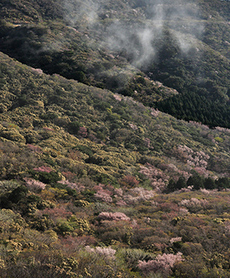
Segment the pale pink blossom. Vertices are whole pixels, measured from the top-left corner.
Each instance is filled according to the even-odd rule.
[[[203,130],[209,130],[209,127],[208,126],[203,124],[199,122],[191,121],[189,121],[189,123],[196,127],[201,128]]]
[[[116,205],[119,206],[127,206],[127,204],[124,200],[120,200],[116,202]]]
[[[144,273],[146,274],[150,272],[160,272],[166,274],[166,275],[171,273],[171,270],[176,262],[179,262],[183,260],[182,257],[182,253],[178,252],[176,255],[172,254],[168,254],[158,255],[157,256],[155,260],[143,261],[139,261],[138,266],[143,272]]]
[[[157,117],[159,114],[159,110],[152,108],[151,109],[151,114],[152,116]]]
[[[134,188],[129,190],[127,194],[124,195],[124,199],[126,202],[127,203],[134,203],[142,201],[145,201],[150,199],[154,197],[155,196],[155,192],[152,190],[148,190],[140,187],[136,187]]]
[[[129,126],[134,130],[138,130],[138,128],[135,124],[129,123]]]
[[[115,188],[114,191],[115,194],[119,196],[122,196],[123,194],[123,190],[120,188]]]
[[[145,138],[144,141],[147,147],[150,148],[151,148],[151,140],[149,138]]]
[[[44,172],[51,173],[49,172],[54,171],[48,166],[39,166],[41,167],[33,168],[33,170],[40,172]]]
[[[178,148],[179,153],[178,153],[183,160],[185,159],[187,164],[192,167],[197,167],[206,168],[208,164],[208,161],[210,157],[207,153],[206,155],[203,151],[198,151],[196,152],[194,151],[190,148],[185,145],[179,145]]]
[[[109,245],[109,247],[101,247],[91,248],[90,246],[86,246],[85,248],[87,252],[94,253],[100,255],[100,256],[112,259],[115,259],[115,256],[116,250],[112,249]]]
[[[117,101],[121,101],[122,99],[122,97],[120,95],[116,94],[113,95],[114,97]]]
[[[131,219],[123,213],[119,212],[102,212],[98,215],[99,219],[104,220],[124,221],[128,221]]]
[[[43,74],[43,73],[42,69],[36,68],[31,68],[33,72],[39,74],[39,75]]]
[[[187,208],[180,208],[178,214],[178,216],[186,216],[189,212]]]
[[[185,192],[189,192],[193,190],[193,185],[183,188],[181,188],[181,189],[176,192],[178,193]]]
[[[27,184],[25,184],[28,189],[31,190],[36,190],[34,191],[40,190],[44,190],[46,186],[46,184],[44,184],[44,183],[37,180],[31,179],[25,179],[26,183]]]
[[[106,191],[102,190],[97,192],[94,194],[94,196],[95,198],[105,202],[110,203],[113,201],[112,197],[110,197],[110,196]]]
[[[173,244],[175,242],[181,242],[182,241],[182,237],[174,237],[176,238],[171,238],[170,240],[170,244]]]
[[[72,189],[77,190],[75,191],[80,192],[84,190],[85,188],[86,187],[79,183],[70,182],[67,180],[60,180],[62,181],[58,181],[58,183],[63,184]]]
[[[150,179],[151,183],[151,185],[156,191],[160,192],[164,189],[165,189],[167,183],[169,179],[169,176],[160,169],[159,169],[152,165],[148,163],[144,166],[140,166],[140,171],[138,171]]]
[[[93,189],[97,191],[94,195],[95,198],[105,202],[111,203],[113,199],[112,200],[111,194],[112,196],[112,191],[111,191],[107,189],[105,189],[103,184],[98,184],[100,185],[95,186]]]
[[[221,132],[228,133],[230,133],[230,129],[221,127],[216,126],[218,127],[215,127],[215,129]]]
[[[192,199],[188,200],[190,199],[185,199],[180,202],[180,205],[185,206],[187,208],[201,207],[205,207],[203,208],[207,207],[208,203],[209,202],[205,199],[190,198]]]
[[[209,195],[210,193],[210,191],[206,189],[202,188],[201,187],[200,191],[205,194]]]

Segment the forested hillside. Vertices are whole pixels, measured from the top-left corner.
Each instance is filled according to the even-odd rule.
[[[147,1],[130,1],[24,0],[1,0],[0,5],[0,231],[0,277],[35,277],[85,277],[128,277],[187,278],[230,277],[229,259],[230,211],[229,206],[230,170],[229,89],[229,12],[230,2],[226,1]]]
[[[0,50],[26,64],[38,68],[49,74],[57,73],[69,79],[74,79],[89,85],[107,89],[132,97],[148,106],[155,107],[180,119],[197,121],[212,126],[218,126],[229,127],[230,118],[229,101],[229,55],[230,51],[229,1],[210,1],[199,0],[193,1],[183,0],[171,3],[170,1],[115,1],[99,1],[88,0],[83,2],[75,0],[37,1],[14,0],[16,1],[1,1],[1,17]],[[176,89],[171,90],[154,81],[162,82],[165,86]]]

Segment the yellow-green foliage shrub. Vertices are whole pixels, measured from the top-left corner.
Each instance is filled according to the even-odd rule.
[[[17,129],[4,129],[6,130],[2,130],[1,129],[0,134],[2,137],[12,141],[20,142],[21,143],[25,143],[26,141],[26,140],[23,135],[21,135]]]

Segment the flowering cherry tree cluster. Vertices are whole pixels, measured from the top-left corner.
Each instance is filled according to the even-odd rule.
[[[109,245],[109,247],[101,247],[91,248],[90,246],[86,246],[85,249],[88,252],[97,254],[103,257],[111,259],[115,259],[115,256],[116,250],[112,249]]]
[[[134,188],[129,190],[124,196],[124,201],[128,204],[133,204],[139,202],[148,200],[154,197],[155,196],[155,192],[152,190],[148,190],[144,188],[140,187],[136,187]]]
[[[180,208],[179,209],[178,216],[182,216],[182,217],[187,215],[189,212],[190,211],[186,208],[182,207]]]
[[[150,148],[148,149],[153,149],[153,147],[151,145],[151,140],[148,138],[144,138],[144,140],[146,147]]]
[[[203,124],[199,122],[193,121],[190,120],[189,123],[194,126],[198,128],[201,128],[203,130],[209,130],[209,127],[208,126]]]
[[[182,188],[176,191],[179,193],[184,192],[191,192],[193,190],[194,186],[192,185],[190,186],[189,186]]]
[[[180,202],[180,205],[185,207],[189,209],[189,208],[202,207],[206,208],[208,204],[208,201],[205,199],[200,199],[200,200],[196,198],[192,198],[190,199],[185,199]]]
[[[46,185],[46,184],[37,180],[33,179],[25,179],[26,183],[25,184],[28,189],[32,191],[40,191],[45,189]]]
[[[129,122],[129,126],[134,130],[138,130],[138,126],[134,124],[130,123]]]
[[[86,187],[79,183],[70,182],[67,180],[62,180],[57,182],[63,184],[72,189],[77,190],[75,191],[80,192],[84,190],[85,188]]]
[[[178,152],[182,158],[186,161],[187,165],[191,166],[192,167],[199,167],[206,168],[210,157],[207,153],[206,155],[203,151],[198,151],[196,152],[194,151],[190,148],[185,145],[179,145],[178,148]]]
[[[122,96],[118,94],[115,94],[113,95],[114,97],[117,101],[121,101],[122,100]]]
[[[138,266],[143,272],[145,274],[149,273],[150,272],[161,272],[165,277],[169,275],[170,274],[172,269],[175,264],[175,263],[179,262],[183,260],[181,251],[180,253],[179,251],[176,255],[172,254],[168,254],[164,253],[163,255],[156,255],[158,256],[154,259],[156,260],[143,261],[139,261]]]
[[[200,188],[200,191],[205,194],[209,195],[211,191],[204,188]]]
[[[176,238],[171,238],[170,240],[170,244],[173,244],[175,242],[181,242],[182,241],[182,237],[174,237]]]
[[[159,114],[159,110],[152,108],[151,109],[151,114],[152,116],[157,117]]]
[[[119,212],[101,212],[98,216],[98,218],[102,220],[119,221],[128,221],[131,219],[123,213]]]
[[[48,166],[39,166],[41,167],[33,168],[33,170],[38,172],[42,172],[51,173],[49,172],[54,171]]]
[[[226,133],[230,134],[228,133],[230,133],[230,129],[222,127],[217,126],[217,127],[214,128],[218,131],[220,131]]]
[[[109,203],[111,203],[113,200],[111,196],[113,193],[113,192],[107,189],[105,189],[103,184],[100,184],[96,186],[95,185],[94,190],[96,190],[96,193],[94,195],[95,198],[102,201]]]
[[[194,167],[193,169],[200,175],[206,177],[204,178],[208,178],[210,175],[210,170],[209,172],[206,168],[202,167]]]
[[[152,199],[155,195],[155,191],[153,190],[148,190],[144,188],[140,187],[136,187],[126,190],[124,193],[124,190],[120,188],[119,189],[115,188],[114,191],[114,198],[116,202],[116,205],[121,206],[123,206],[133,204],[144,201]]]
[[[124,206],[127,206],[127,203],[123,200],[118,200],[116,203],[117,206],[122,206],[120,207]]]
[[[66,253],[66,254],[70,254],[71,252],[75,252],[81,250],[83,246],[84,247],[90,245],[95,245],[96,243],[96,241],[94,237],[90,235],[85,235],[81,236],[79,235],[78,237],[69,235],[68,236],[62,237],[59,238],[60,246]],[[56,245],[58,244],[57,242]]]
[[[123,196],[123,189],[121,188],[115,188],[114,191],[115,197],[122,196]]]
[[[94,185],[93,189],[95,192],[94,197],[98,200],[103,202],[110,203],[114,202],[119,206],[124,206],[129,204],[133,204],[139,202],[148,200],[154,197],[155,195],[155,191],[153,190],[148,190],[144,188],[140,187],[128,188],[124,189],[120,188],[114,188],[113,186],[109,185],[100,184],[95,186]],[[136,181],[132,176],[124,177],[127,178],[130,183],[131,181],[134,185]],[[60,182],[65,184],[68,182],[64,181]]]
[[[43,70],[39,68],[31,68],[32,71],[37,74],[42,75],[43,74]]]
[[[70,171],[65,171],[61,172],[61,173],[68,181],[75,180],[76,176],[76,174]]]
[[[144,166],[140,166],[140,173],[143,174],[150,179],[152,187],[157,191],[160,192],[164,189],[169,179],[169,176],[162,171],[162,170],[155,167],[155,166],[148,163]]]
[[[168,164],[164,163],[162,165],[161,163],[158,167],[166,173],[172,178],[175,180],[179,179],[178,178],[178,176],[182,176],[187,180],[190,176],[191,174],[186,171],[185,171],[178,169],[178,168],[175,164],[171,163]]]

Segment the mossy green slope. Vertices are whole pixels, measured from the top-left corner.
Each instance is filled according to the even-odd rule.
[[[79,153],[78,161],[73,162],[81,168],[86,167],[88,173],[92,173],[92,176],[100,181],[100,175],[104,176],[108,175],[107,179],[114,182],[130,171],[134,172],[139,169],[139,165],[152,160],[155,165],[159,164],[158,160],[168,164],[172,162],[183,170],[191,172],[192,168],[187,164],[182,155],[178,154],[178,147],[185,145],[195,152],[202,151],[209,156],[209,163],[206,165],[210,171],[228,173],[229,169],[229,131],[225,129],[211,129],[207,127],[193,122],[189,123],[178,120],[168,115],[144,106],[130,98],[115,94],[109,91],[85,85],[73,80],[68,80],[58,75],[47,75],[36,69],[21,64],[1,53],[1,137],[3,142],[11,141],[19,146],[34,145],[41,147],[55,165],[57,171],[60,167],[61,159],[67,158],[69,153],[75,151]],[[218,160],[218,167],[214,162]]]

